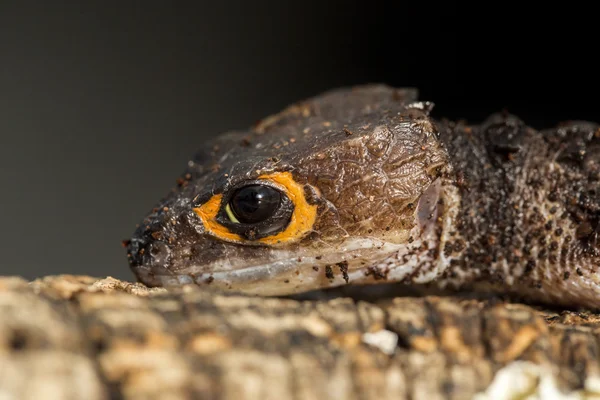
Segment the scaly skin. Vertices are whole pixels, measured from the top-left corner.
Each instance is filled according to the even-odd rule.
[[[128,246],[129,261],[137,277],[147,285],[162,286],[192,283],[259,295],[289,295],[327,287],[388,282],[477,291],[492,291],[520,296],[528,300],[571,306],[600,307],[600,286],[595,269],[600,266],[600,191],[600,132],[595,124],[573,123],[540,133],[510,115],[494,115],[479,127],[430,119],[431,104],[417,101],[416,91],[378,85],[332,91],[295,105],[259,123],[252,130],[221,135],[207,145],[191,160],[176,189],[162,200],[138,228]],[[224,208],[233,187],[279,174],[287,175],[301,189],[294,201],[294,220],[310,225],[308,230],[277,236],[277,241],[252,235],[243,238],[209,220],[210,203]]]
[[[600,265],[600,130],[597,124],[578,122],[567,123],[555,129],[539,132],[527,126],[518,118],[508,115],[494,115],[480,126],[470,126],[445,122],[440,125],[443,140],[452,158],[453,168],[462,175],[459,193],[461,210],[456,222],[456,235],[444,243],[443,252],[452,260],[452,267],[445,271],[445,276],[464,287],[491,287],[499,291],[506,291],[546,303],[600,307],[599,277],[597,270]]]

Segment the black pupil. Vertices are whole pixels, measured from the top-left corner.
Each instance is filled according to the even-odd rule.
[[[278,210],[281,200],[281,193],[277,190],[271,187],[262,185],[249,185],[238,190],[234,193],[230,201],[230,205],[234,214],[238,220],[242,223],[250,224],[265,221],[270,217]]]

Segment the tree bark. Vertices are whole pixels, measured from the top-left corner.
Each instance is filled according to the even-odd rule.
[[[599,348],[600,316],[589,312],[556,312],[492,300],[480,300],[457,297],[399,297],[374,303],[343,298],[326,301],[299,301],[288,299],[250,297],[218,293],[205,288],[155,289],[110,278],[102,279],[80,276],[53,276],[30,282],[15,277],[0,278],[0,398],[37,399],[263,399],[471,399],[547,398],[548,393],[579,395],[581,399],[600,394]]]

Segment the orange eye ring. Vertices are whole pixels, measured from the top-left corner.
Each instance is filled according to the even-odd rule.
[[[237,243],[274,245],[295,242],[303,238],[307,233],[311,231],[316,220],[317,212],[317,206],[308,203],[305,197],[304,186],[294,180],[291,172],[276,172],[276,173],[260,175],[257,179],[267,181],[274,185],[286,195],[294,205],[294,209],[287,227],[281,232],[255,240],[247,240],[240,235],[231,231],[226,227],[217,221],[217,215],[223,206],[223,194],[218,194],[214,195],[206,202],[200,206],[192,209],[202,221],[207,232],[221,240]]]

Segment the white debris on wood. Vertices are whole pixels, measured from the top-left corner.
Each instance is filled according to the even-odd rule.
[[[382,330],[372,333],[368,332],[362,335],[362,341],[367,344],[373,346],[377,348],[384,353],[390,355],[394,354],[398,341],[398,335],[392,331],[386,330]]]
[[[600,396],[600,377],[591,377],[586,380],[584,388],[576,391],[564,392],[559,388],[554,375],[550,367],[523,361],[515,361],[497,372],[491,384],[485,392],[476,395],[472,400],[573,400],[596,399]]]

